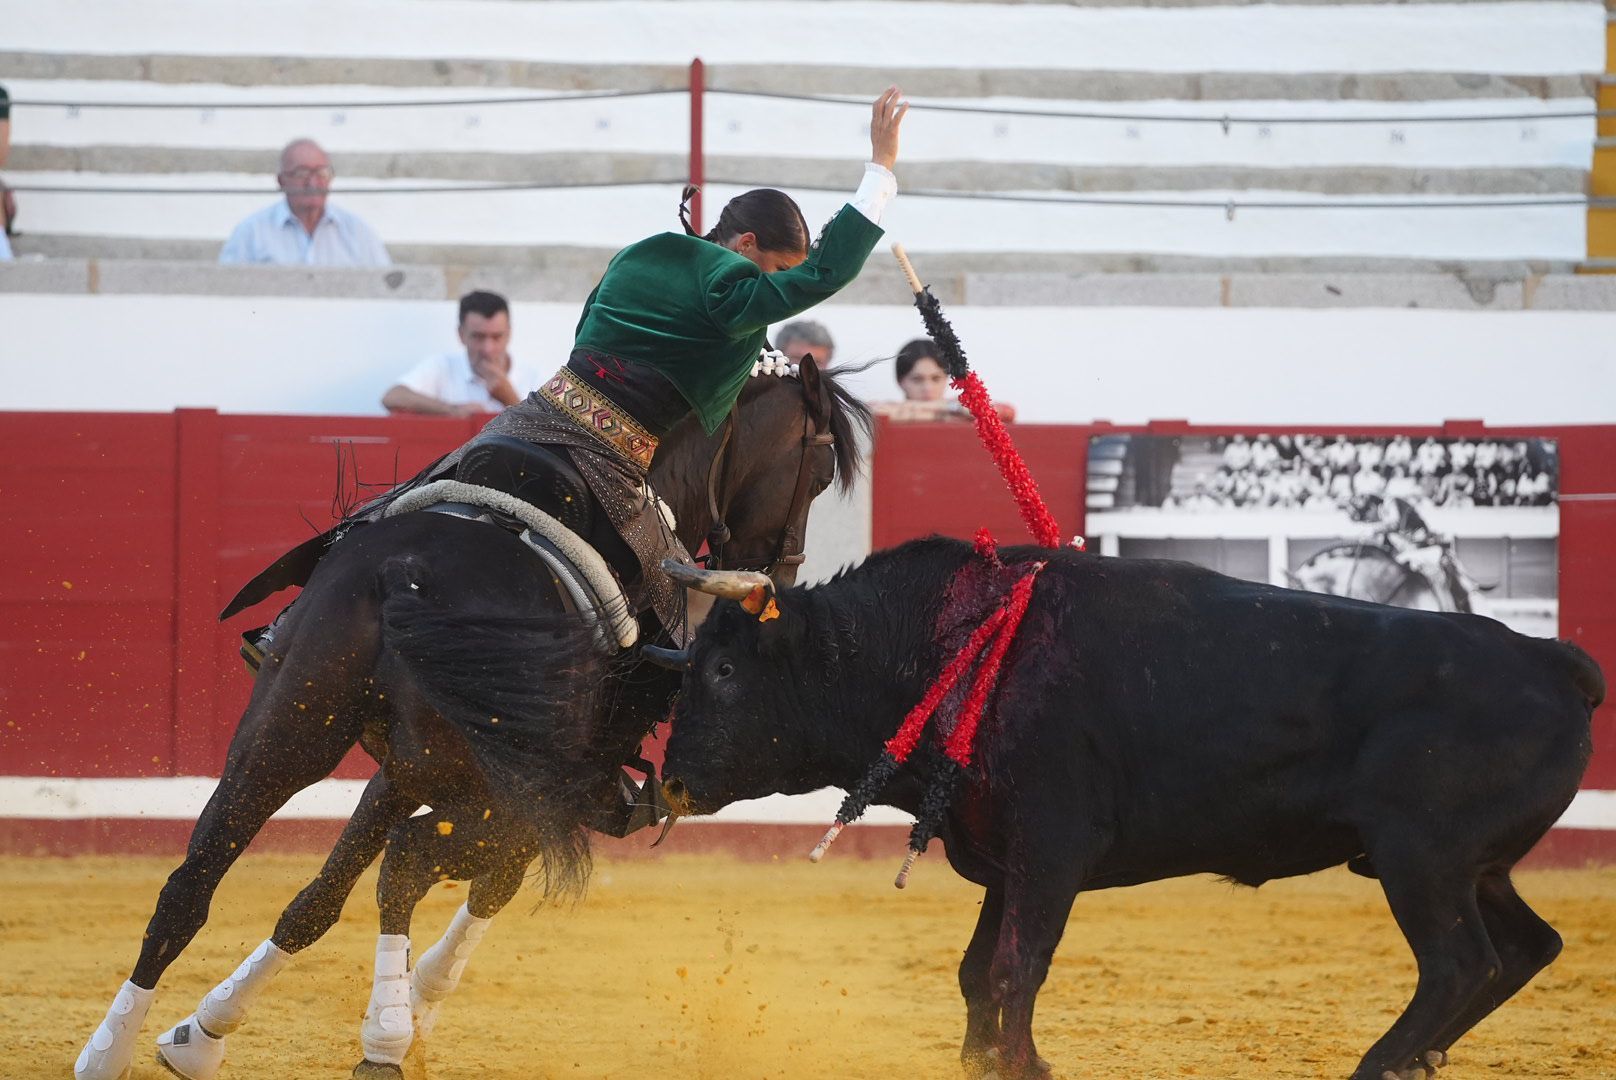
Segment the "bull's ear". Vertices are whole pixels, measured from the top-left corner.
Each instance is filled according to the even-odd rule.
[[[766,622],[779,618],[780,614],[774,595],[772,587],[759,584],[752,589],[740,602],[743,610],[757,617],[760,622]]]
[[[783,659],[788,656],[802,654],[808,646],[808,621],[789,603],[778,603],[771,597],[768,604],[773,614],[758,615],[759,623],[757,642],[760,655],[772,659]]]

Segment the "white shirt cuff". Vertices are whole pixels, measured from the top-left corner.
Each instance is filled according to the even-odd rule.
[[[865,164],[865,173],[859,186],[849,204],[874,224],[879,224],[886,206],[897,193],[897,182],[893,172],[876,163],[870,162]]]

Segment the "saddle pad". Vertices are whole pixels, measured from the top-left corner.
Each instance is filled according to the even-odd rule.
[[[593,611],[580,608],[587,619],[592,614],[610,626],[612,639],[623,649],[631,648],[638,640],[638,627],[620,585],[599,553],[549,514],[505,492],[446,479],[432,482],[406,492],[387,506],[383,516],[390,517],[447,502],[468,503],[509,514],[552,545],[557,553],[579,579],[586,582],[598,604]]]

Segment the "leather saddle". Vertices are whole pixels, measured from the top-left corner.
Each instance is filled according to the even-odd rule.
[[[598,551],[628,588],[641,577],[639,561],[598,506],[580,471],[564,452],[506,435],[484,435],[470,443],[457,466],[453,479],[502,491],[543,510]]]

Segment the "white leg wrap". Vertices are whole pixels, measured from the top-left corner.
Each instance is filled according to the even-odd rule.
[[[411,1006],[417,1035],[427,1037],[435,1024],[438,1007],[457,987],[471,955],[487,932],[492,920],[473,916],[464,904],[456,912],[443,937],[424,954],[416,964],[411,977]]]
[[[138,1034],[153,1000],[155,991],[141,988],[127,980],[119,990],[104,1019],[92,1035],[76,1061],[74,1069],[75,1080],[119,1080],[128,1073],[135,1053]]]
[[[384,935],[378,937],[373,988],[361,1032],[362,1046],[366,1060],[401,1066],[413,1038],[413,1029],[410,1006],[409,940],[406,935]]]
[[[197,1009],[196,1017],[208,1033],[217,1038],[231,1034],[241,1026],[248,1011],[271,980],[290,962],[292,954],[283,951],[270,940],[266,940],[257,947],[230,976],[207,993]]]
[[[289,963],[291,956],[267,940],[255,949],[232,974],[206,994],[195,1012],[160,1036],[157,1041],[157,1055],[169,1069],[186,1080],[213,1080],[222,1066],[226,1054],[225,1037],[240,1027],[253,1003],[276,974]]]
[[[197,1014],[193,1013],[157,1038],[157,1055],[160,1062],[172,1072],[186,1080],[213,1080],[222,1066],[226,1050],[224,1038],[212,1036],[198,1023]]]

